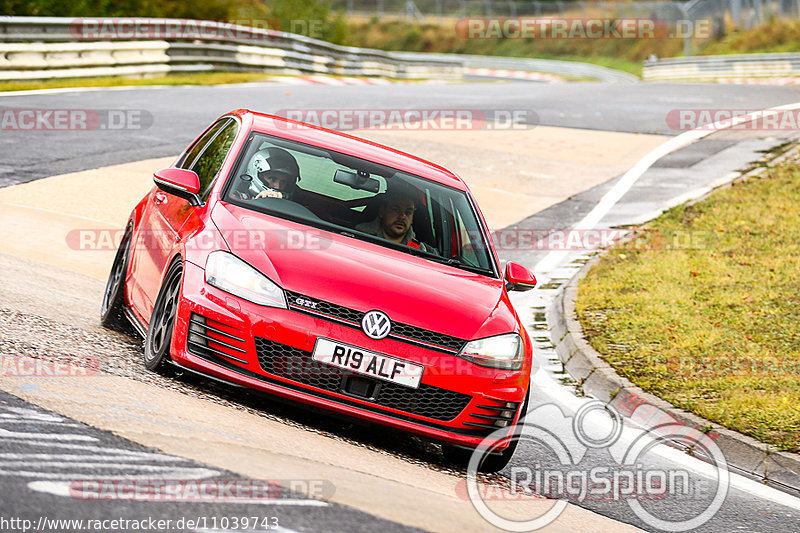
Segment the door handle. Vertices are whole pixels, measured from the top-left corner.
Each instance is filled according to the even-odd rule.
[[[158,205],[162,204],[167,202],[167,195],[163,193],[160,192],[156,192],[154,196],[154,200],[152,201]]]

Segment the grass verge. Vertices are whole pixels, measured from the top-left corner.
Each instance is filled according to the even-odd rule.
[[[139,86],[156,85],[209,85],[266,81],[271,77],[263,73],[229,72],[210,72],[206,73],[179,73],[156,77],[141,78],[108,77],[86,78],[69,78],[38,81],[0,81],[0,91],[14,91],[59,88],[92,87]]]
[[[565,60],[591,63],[628,72],[640,76],[642,71],[641,58],[653,53],[666,57],[680,53],[681,43],[673,39],[665,40],[634,41],[614,39],[589,40],[481,39],[467,39],[458,35],[454,23],[440,25],[433,23],[420,24],[398,21],[373,19],[367,22],[351,22],[348,26],[346,45],[392,51],[433,52]]]
[[[696,203],[673,208],[648,225],[641,236],[606,253],[580,284],[576,310],[588,341],[620,373],[645,390],[695,414],[788,451],[800,452],[800,255],[800,166],[795,162],[772,167],[761,177],[735,183]]]

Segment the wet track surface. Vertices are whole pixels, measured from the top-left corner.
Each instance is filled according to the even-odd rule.
[[[670,110],[688,108],[754,109],[800,101],[800,91],[794,88],[650,84],[618,86],[585,83],[550,85],[522,84],[404,85],[385,87],[203,87],[108,91],[3,97],[3,107],[122,109],[145,110],[153,116],[153,126],[138,132],[19,132],[1,137],[0,186],[65,172],[178,153],[210,120],[233,107],[246,107],[269,112],[287,108],[362,107],[405,108],[534,109],[542,125],[673,135],[664,118]],[[146,464],[198,473],[207,466],[155,454],[129,442],[40,409],[0,392],[0,464],[4,507],[35,520],[48,508],[48,516],[85,517],[202,516],[234,516],[237,504],[198,509],[187,504],[86,502],[30,489],[29,483],[82,475],[99,476],[103,471],[102,461],[81,471],[65,471],[43,455],[37,459],[29,454],[70,454],[68,446],[100,446],[115,464],[137,452]],[[62,353],[65,346],[81,357],[87,350],[104,361],[103,371],[207,397],[216,402],[248,410],[320,433],[322,438],[338,438],[383,450],[424,466],[448,470],[437,450],[415,439],[391,434],[374,438],[374,433],[331,419],[321,421],[302,410],[263,402],[260,397],[236,398],[240,391],[195,378],[176,379],[156,377],[139,367],[138,341],[92,327],[92,316],[83,316],[77,325],[27,312],[18,299],[19,309],[0,309],[0,350],[5,354],[23,352],[47,357]],[[756,135],[751,137],[717,134],[665,158],[648,171],[606,220],[609,225],[625,223],[664,204],[686,190],[702,186],[718,176],[743,167],[761,153],[787,140],[787,135]],[[565,470],[563,461],[554,450],[554,441],[570,450],[570,470],[581,476],[597,468],[616,468],[637,438],[633,428],[622,429],[620,438],[607,446],[587,447],[573,428],[572,419],[589,401],[573,394],[572,387],[561,385],[542,351],[540,363],[551,370],[540,372],[530,407],[535,424],[555,433],[556,441],[535,437],[522,441],[511,466],[523,474]],[[639,500],[644,510],[665,521],[682,522],[712,506],[719,478],[685,455],[647,449],[627,470],[685,475],[687,491]],[[784,506],[785,501],[751,489],[751,484],[735,478],[716,514],[699,531],[797,531],[799,505]],[[337,505],[322,507],[269,507],[258,514],[278,516],[281,527],[299,531],[406,530],[401,526]],[[514,226],[523,229],[564,228],[582,219],[614,181],[579,194]],[[605,499],[584,497],[581,506],[652,532],[664,529],[636,514],[630,498]],[[547,252],[534,250],[501,250],[501,257],[533,265]],[[20,475],[13,462],[41,459],[42,468]],[[62,446],[52,451],[35,449],[39,441]],[[36,441],[34,434],[74,436]],[[602,442],[603,431],[594,436]]]
[[[16,518],[21,527],[5,526],[4,531],[31,529],[41,531],[93,531],[138,530],[205,531],[234,529],[240,531],[373,531],[410,532],[419,530],[388,521],[323,500],[335,490],[318,480],[295,481],[295,490],[281,486],[280,480],[253,480],[178,457],[167,455],[31,405],[0,390],[0,476],[2,480],[4,519]],[[165,486],[152,484],[153,479],[164,480]]]
[[[516,83],[466,84],[448,85],[400,84],[386,86],[290,86],[275,84],[256,86],[137,88],[2,97],[3,108],[49,109],[129,110],[138,112],[138,123],[151,125],[142,129],[109,129],[89,131],[14,131],[0,136],[0,186],[83,169],[177,154],[216,117],[234,108],[247,108],[269,113],[290,109],[418,109],[517,110],[532,111],[542,125],[612,131],[676,135],[681,131],[671,129],[667,121],[668,112],[679,109],[761,109],[800,100],[800,90],[791,87],[653,84],[621,85],[591,83],[549,84]]]

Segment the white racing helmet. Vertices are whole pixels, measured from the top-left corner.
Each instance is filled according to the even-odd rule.
[[[269,172],[280,172],[285,174],[292,178],[296,181],[300,179],[299,167],[294,157],[287,151],[283,149],[275,147],[269,147],[258,151],[254,154],[249,163],[247,172],[251,177],[258,178],[263,182],[265,174]]]

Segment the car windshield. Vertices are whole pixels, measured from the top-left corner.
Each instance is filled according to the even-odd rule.
[[[253,133],[226,186],[224,200],[246,208],[405,251],[435,261],[487,275],[495,275],[494,263],[486,238],[486,233],[468,196],[465,192],[382,165],[345,154],[259,133]]]

